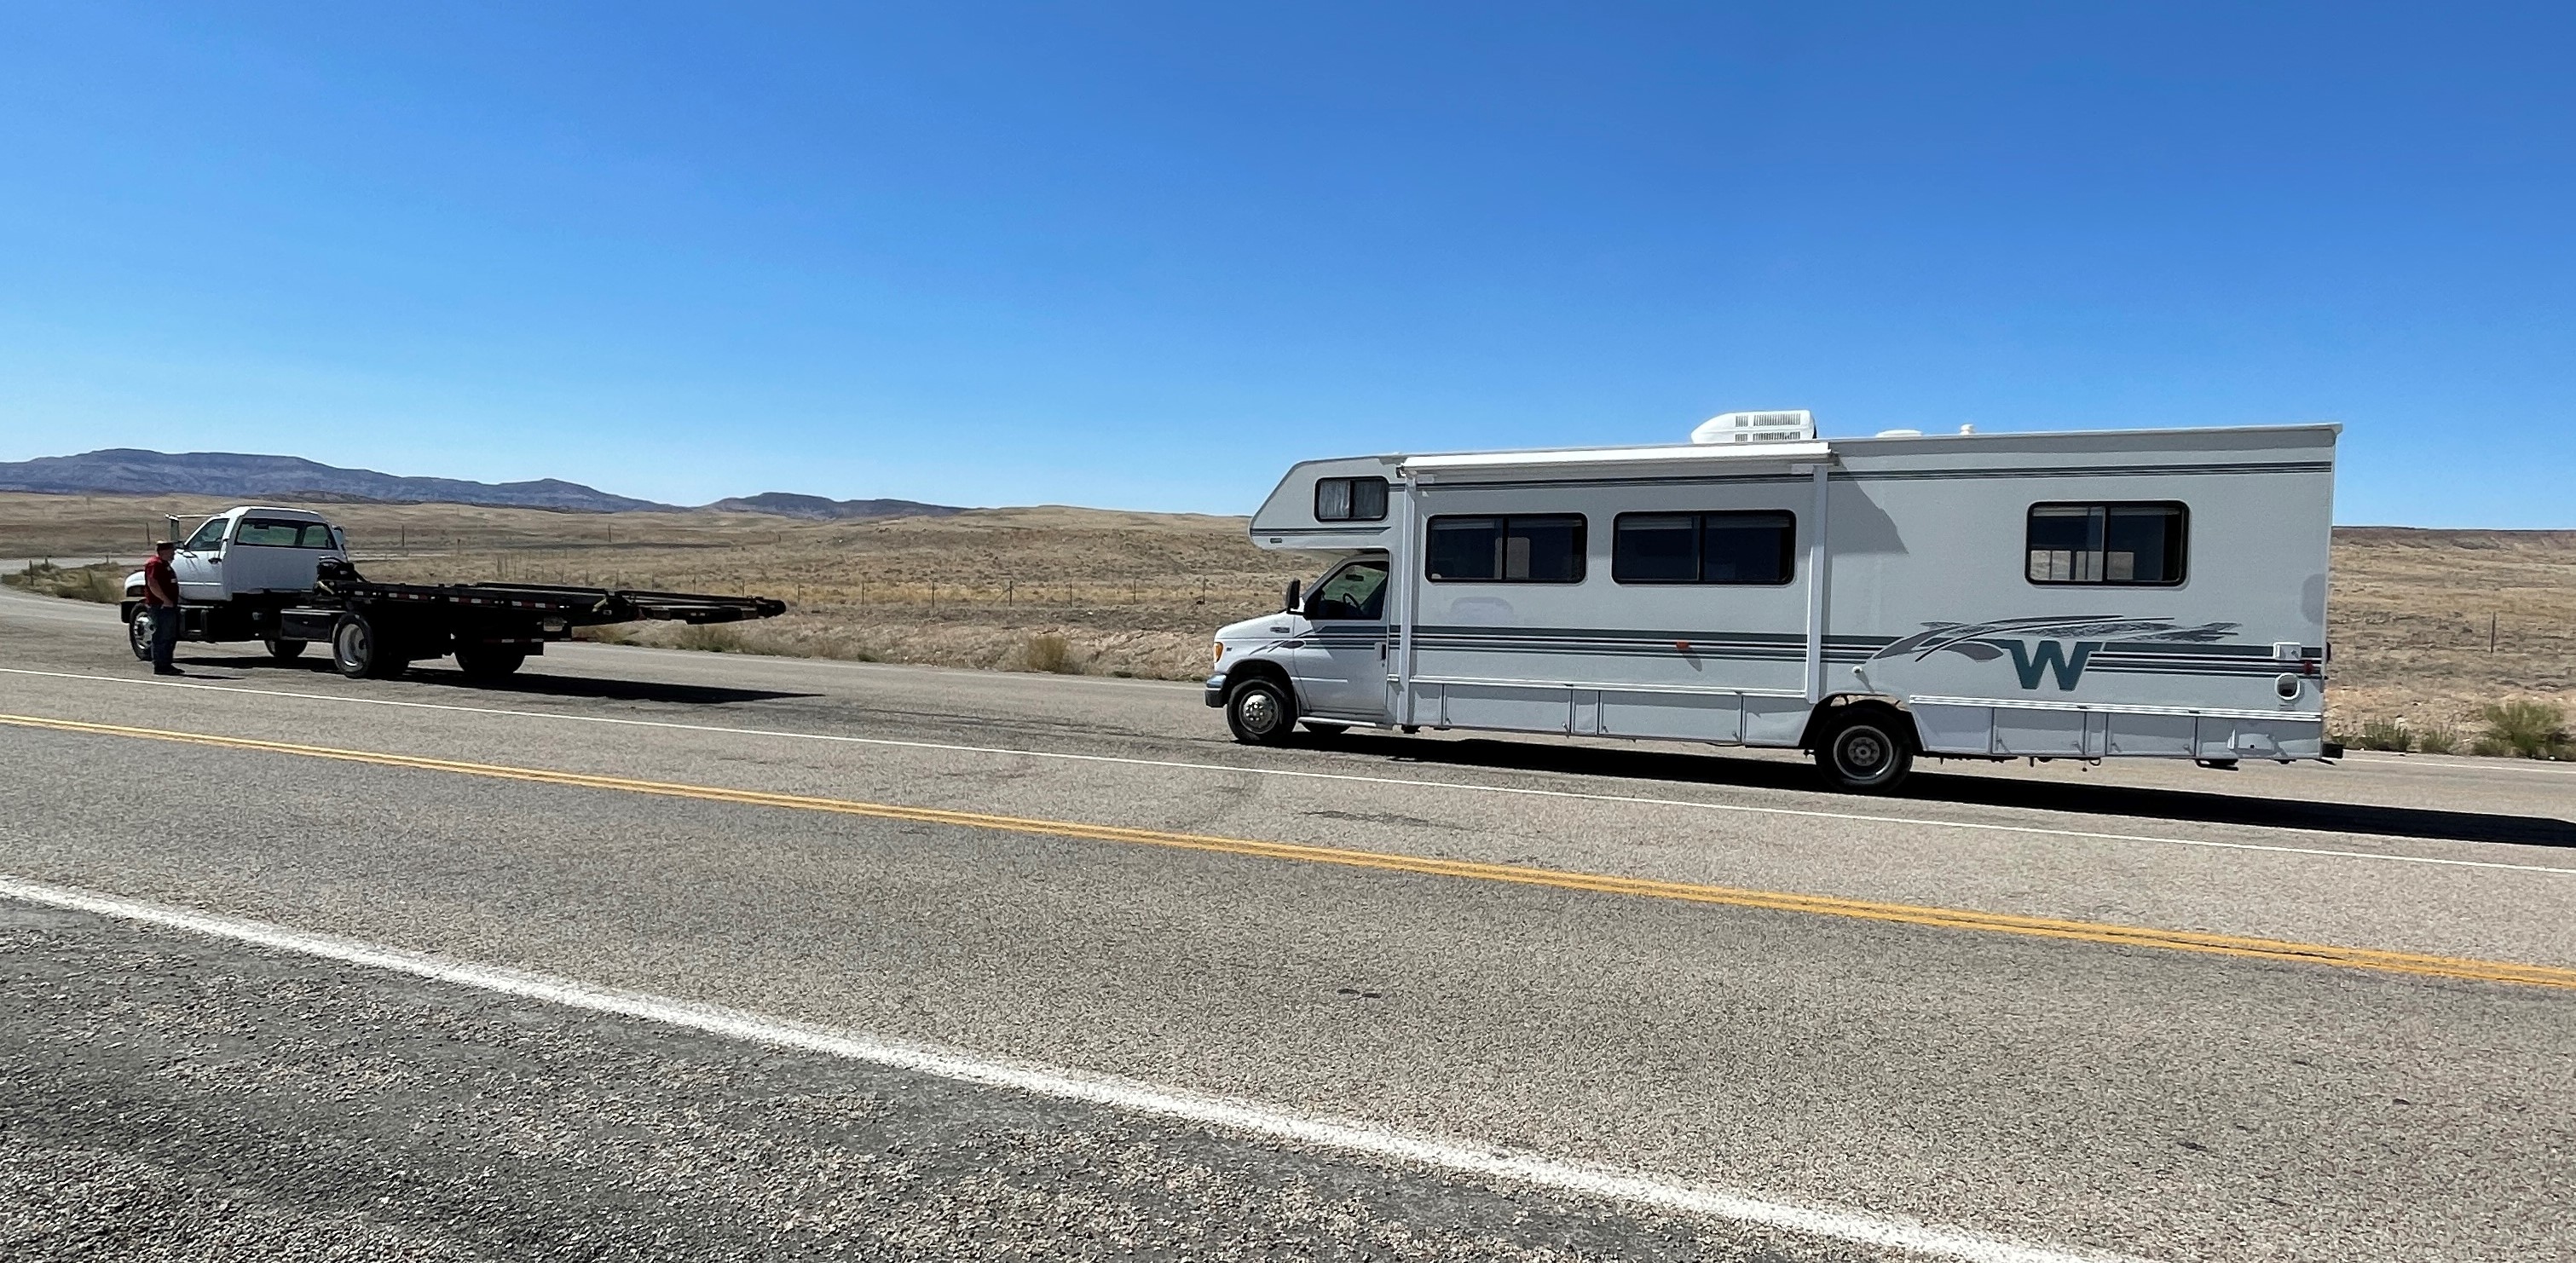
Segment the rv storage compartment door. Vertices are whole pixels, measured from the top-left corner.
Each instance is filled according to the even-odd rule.
[[[2087,753],[2088,714],[2079,711],[1996,706],[1993,710],[1994,742],[1997,753],[2021,756],[2054,757],[2084,757]]]
[[[1994,754],[1993,707],[1915,702],[1911,707],[1923,748],[1932,753],[1987,755]]]
[[[1564,733],[1571,731],[1574,690],[1562,687],[1451,683],[1440,686],[1439,718],[1442,726],[1529,732]]]
[[[1602,691],[1600,696],[1600,734],[1607,736],[1731,743],[1742,741],[1743,699],[1735,693],[1637,693]]]
[[[2115,713],[2110,716],[2110,754],[2129,756],[2189,757],[2194,754],[2198,717],[2187,714],[2147,714]]]

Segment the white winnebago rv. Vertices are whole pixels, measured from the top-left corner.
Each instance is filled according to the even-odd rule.
[[[2026,434],[1915,434],[1819,441],[1805,412],[1725,414],[1679,445],[1337,458],[1296,464],[1252,518],[1255,545],[1337,557],[1311,586],[1291,584],[1285,611],[1222,628],[1205,695],[1243,742],[1272,743],[1364,725],[1689,741],[1809,750],[1836,785],[1862,791],[1894,787],[1917,754],[1977,758],[2185,757],[2213,766],[2337,757],[2323,735],[2323,682],[2335,425]]]

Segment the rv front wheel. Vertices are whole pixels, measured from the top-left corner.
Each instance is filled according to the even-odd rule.
[[[1238,685],[1229,696],[1226,711],[1229,726],[1238,741],[1252,744],[1277,745],[1286,743],[1294,733],[1296,721],[1293,702],[1281,686],[1267,679],[1253,678]]]
[[[1847,719],[1836,725],[1814,752],[1821,770],[1836,787],[1851,792],[1886,792],[1902,782],[1911,770],[1912,750],[1894,716],[1873,711]]]

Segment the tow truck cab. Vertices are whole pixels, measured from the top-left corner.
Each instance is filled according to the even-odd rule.
[[[177,547],[172,563],[183,602],[217,604],[246,599],[267,600],[306,593],[314,588],[319,567],[326,561],[347,561],[345,536],[325,519],[309,511],[245,505],[208,518]],[[143,594],[142,574],[138,570],[126,578],[124,608],[129,621]]]

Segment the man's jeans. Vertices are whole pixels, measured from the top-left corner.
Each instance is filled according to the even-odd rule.
[[[144,611],[151,618],[152,662],[156,670],[173,669],[173,657],[180,627],[180,612],[176,607],[162,606],[148,606]]]

